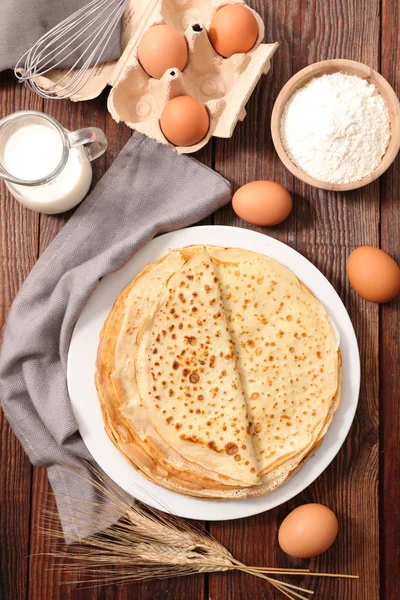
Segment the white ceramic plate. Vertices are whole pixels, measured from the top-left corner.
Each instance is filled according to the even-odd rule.
[[[357,407],[360,381],[360,365],[357,341],[350,319],[344,306],[334,289],[324,276],[304,257],[286,245],[266,235],[240,228],[213,226],[205,226],[185,229],[163,235],[153,240],[144,247],[120,270],[104,277],[86,305],[76,324],[71,341],[68,360],[68,386],[72,404],[82,438],[95,460],[110,477],[126,491],[150,505],[183,517],[204,520],[226,520],[245,517],[271,509],[291,499],[307,487],[326,469],[341,447],[349,431]],[[308,286],[325,307],[340,335],[340,347],[343,359],[343,381],[341,402],[321,446],[300,471],[285,484],[264,497],[237,500],[217,501],[196,499],[169,491],[149,482],[137,472],[114,446],[105,433],[100,407],[94,383],[95,363],[100,330],[115,300],[121,291],[145,265],[165,255],[170,249],[194,244],[217,245],[253,250],[275,259],[286,266]]]

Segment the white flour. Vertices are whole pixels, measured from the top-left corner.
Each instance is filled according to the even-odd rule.
[[[281,136],[284,147],[289,157],[301,170],[317,180],[332,183],[348,183],[357,181],[368,175],[378,167],[387,149],[391,137],[389,113],[386,103],[374,85],[354,75],[338,72],[312,79],[309,83],[295,93],[284,108],[281,123]]]

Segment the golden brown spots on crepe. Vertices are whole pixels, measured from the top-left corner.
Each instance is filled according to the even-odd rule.
[[[229,455],[234,455],[237,453],[238,449],[238,448],[237,444],[230,442],[226,444],[224,448],[226,454]]]
[[[184,435],[186,434],[181,434],[179,437],[185,441],[188,441],[194,443],[199,443],[199,440],[196,435],[188,436]],[[188,427],[191,428],[191,426]]]
[[[257,392],[253,392],[250,397],[253,400],[258,400],[260,396],[261,395]]]
[[[217,446],[215,442],[215,441],[212,440],[207,443],[207,447],[214,451],[215,452],[220,453],[224,451],[222,450],[220,450]]]
[[[199,374],[196,372],[194,372],[190,374],[189,379],[191,383],[195,383],[194,384],[199,382],[200,378]]]

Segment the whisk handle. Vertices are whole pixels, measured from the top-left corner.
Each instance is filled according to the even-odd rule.
[[[106,151],[108,144],[107,140],[103,132],[98,128],[94,127],[90,127],[67,133],[71,147],[83,146],[90,161],[94,160],[100,156]]]

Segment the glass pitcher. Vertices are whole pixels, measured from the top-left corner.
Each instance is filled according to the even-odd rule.
[[[34,211],[52,214],[63,212],[72,208],[82,201],[91,186],[92,172],[91,162],[103,154],[107,148],[107,139],[100,129],[92,127],[70,132],[51,116],[35,111],[19,111],[0,120],[0,175],[12,195],[25,206]]]

